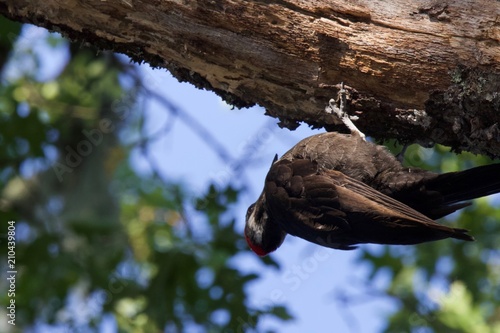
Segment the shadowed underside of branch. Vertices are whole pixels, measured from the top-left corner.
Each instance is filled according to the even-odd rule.
[[[380,139],[397,137],[401,142],[440,143],[456,149],[500,157],[500,13],[500,2],[488,0],[464,1],[414,1],[406,0],[384,1],[361,0],[355,1],[240,1],[93,0],[83,1],[46,0],[42,3],[26,0],[1,0],[0,13],[14,20],[33,23],[81,42],[87,42],[97,47],[127,54],[137,61],[145,61],[156,67],[166,68],[178,79],[215,92],[231,104],[241,107],[258,104],[266,108],[268,114],[280,119],[282,126],[293,128],[303,121],[313,126],[336,130],[342,129],[324,109],[329,99],[336,96],[338,82],[344,82],[350,89],[350,114],[359,117],[355,124],[367,134]]]

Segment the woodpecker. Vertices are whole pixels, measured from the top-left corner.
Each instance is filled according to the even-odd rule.
[[[301,141],[279,159],[275,158],[265,180],[264,189],[256,202],[249,207],[246,216],[245,237],[250,247],[256,254],[263,256],[277,249],[289,234],[326,247],[344,250],[354,249],[356,244],[367,243],[408,245],[450,238],[470,241],[474,240],[465,229],[447,227],[433,221],[469,205],[468,200],[500,192],[500,163],[473,168],[465,171],[440,174],[416,168],[405,167],[384,147],[365,141],[360,135],[329,132],[311,136]]]
[[[417,168],[407,168],[383,146],[366,141],[364,136],[350,121],[341,106],[345,96],[340,96],[340,109],[333,99],[326,111],[336,114],[351,130],[351,134],[330,132],[314,135],[302,140],[279,159],[275,158],[266,177],[263,191],[255,203],[248,208],[246,216],[245,237],[251,249],[260,256],[264,256],[277,249],[283,242],[287,234],[299,237],[316,244],[335,249],[350,250],[363,243],[407,245],[452,238],[468,241],[475,240],[465,229],[448,227],[433,221],[471,204],[468,200],[500,192],[500,164],[482,166],[463,171],[440,174]]]

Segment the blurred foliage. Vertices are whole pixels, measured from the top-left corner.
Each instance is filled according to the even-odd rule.
[[[363,248],[358,260],[370,264],[369,281],[381,274],[390,274],[390,282],[385,290],[377,290],[377,294],[385,295],[397,301],[399,310],[390,316],[384,332],[479,332],[496,333],[500,332],[500,222],[499,201],[497,197],[475,199],[473,204],[460,212],[442,219],[441,223],[467,229],[476,238],[476,242],[464,242],[451,239],[437,242],[426,243],[410,247],[394,246],[383,246],[373,250]],[[423,168],[440,172],[450,172],[493,163],[489,158],[465,153],[458,155],[449,152],[448,148],[439,145],[432,149],[425,149],[416,145],[409,147],[405,154],[405,165]],[[387,144],[394,153],[398,152],[402,149],[392,142]]]
[[[130,167],[129,158],[132,150],[147,146],[147,141],[130,142],[130,138],[139,138],[143,123],[142,114],[138,108],[142,83],[138,70],[123,57],[68,43],[63,39],[28,26],[23,27],[1,19],[2,34],[0,41],[7,58],[2,64],[0,92],[0,212],[2,216],[1,269],[7,271],[6,227],[9,220],[16,220],[16,327],[1,323],[0,331],[13,330],[19,332],[32,328],[35,332],[43,325],[68,331],[96,331],[111,314],[120,332],[179,332],[193,329],[206,332],[244,332],[253,330],[264,315],[284,320],[292,318],[283,306],[258,307],[249,305],[247,285],[259,277],[257,273],[243,272],[235,265],[236,257],[250,253],[242,236],[235,231],[234,205],[242,191],[229,186],[220,189],[210,186],[204,195],[195,197],[182,185],[162,179],[155,173],[139,175]],[[61,59],[47,75],[44,58]],[[5,292],[0,295],[3,318],[9,299]],[[0,283],[3,291],[9,288],[4,278]],[[265,263],[278,266],[269,259]]]

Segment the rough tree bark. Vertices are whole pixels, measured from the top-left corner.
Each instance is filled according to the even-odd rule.
[[[492,0],[449,0],[445,1],[383,0],[292,0],[268,1],[218,0],[208,1],[126,0],[46,1],[18,0],[0,0],[0,13],[11,19],[30,23],[60,32],[71,39],[86,42],[98,47],[124,53],[138,61],[145,61],[156,67],[164,67],[180,80],[214,91],[230,103],[240,107],[259,104],[267,109],[268,114],[280,118],[282,126],[295,128],[300,120],[315,126],[338,130],[334,117],[323,112],[328,100],[336,95],[335,85],[342,81],[352,88],[350,114],[359,116],[356,125],[367,134],[377,138],[397,138],[403,142],[441,143],[456,149],[500,157],[500,2]]]

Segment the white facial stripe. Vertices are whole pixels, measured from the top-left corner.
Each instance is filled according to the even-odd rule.
[[[254,240],[257,244],[261,244],[262,242],[263,227],[262,224],[257,223],[256,218],[256,210],[258,209],[254,209],[248,219],[248,223],[250,227],[254,233]]]

